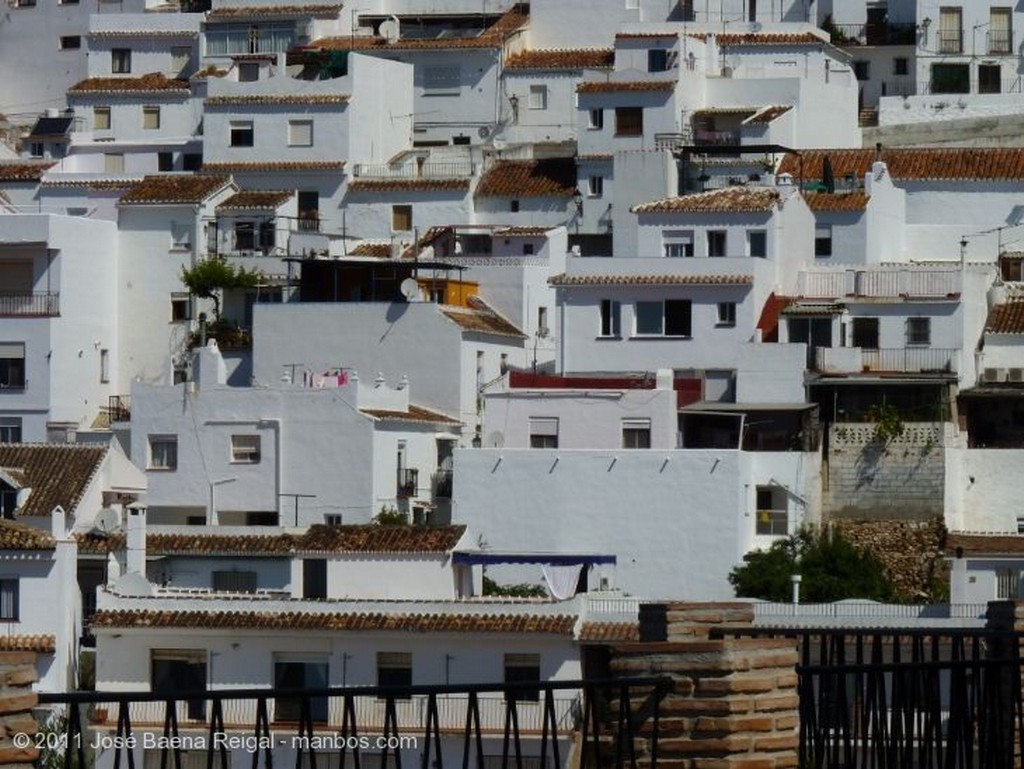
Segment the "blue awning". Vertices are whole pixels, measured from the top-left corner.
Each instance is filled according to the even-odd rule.
[[[468,565],[525,564],[544,564],[568,566],[575,565],[616,564],[616,556],[599,554],[536,553],[482,551],[458,551],[452,553],[452,563]]]

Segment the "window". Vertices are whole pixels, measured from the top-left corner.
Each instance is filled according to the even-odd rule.
[[[260,462],[261,435],[231,435],[231,459],[232,463],[245,463],[254,464]]]
[[[720,230],[708,230],[707,235],[708,257],[726,257],[727,235],[726,231]]]
[[[979,64],[978,69],[978,93],[993,94],[1001,93],[1002,88],[1001,79],[1001,66],[998,64]]]
[[[694,236],[692,230],[681,230],[679,231],[665,231],[663,234],[663,244],[664,256],[669,258],[684,257],[693,257],[694,253]]]
[[[996,600],[1003,600],[1016,599],[1019,595],[1019,590],[1020,574],[1019,570],[1010,568],[996,569]]]
[[[131,49],[119,48],[115,48],[111,50],[111,72],[115,74],[127,74],[131,73]]]
[[[16,0],[16,7],[35,7],[36,3],[36,0]]]
[[[290,120],[288,126],[288,146],[309,147],[313,146],[313,120]]]
[[[244,62],[239,64],[238,71],[238,78],[239,82],[254,82],[259,80],[260,67],[258,63],[254,62]]]
[[[930,345],[930,317],[911,317],[906,319],[906,342],[907,346],[926,346]]]
[[[26,385],[25,368],[25,343],[10,343],[0,342],[0,389],[24,389]]]
[[[548,324],[548,308],[545,306],[539,306],[537,314],[537,332],[539,336],[546,337],[550,332]]]
[[[588,197],[601,197],[603,193],[603,176],[597,175],[590,175],[588,179]]]
[[[878,318],[868,318],[862,317],[853,319],[853,323],[852,346],[867,349],[878,349],[879,345],[879,322]]]
[[[748,243],[748,252],[750,257],[766,258],[767,254],[767,236],[765,231],[748,231],[747,235]]]
[[[20,443],[22,439],[22,417],[0,417],[0,443]]]
[[[197,171],[201,170],[203,160],[202,159],[202,153],[184,153],[182,157],[182,171]]]
[[[302,560],[303,574],[302,597],[306,599],[327,599],[327,559],[318,559],[308,558]]]
[[[412,206],[407,204],[402,205],[392,205],[392,231],[408,231],[413,229]]]
[[[171,47],[171,72],[174,77],[180,77],[186,74],[187,69],[191,60],[191,48],[183,46],[181,47]]]
[[[279,522],[278,517],[278,513],[274,511],[250,511],[245,513],[245,526],[277,526]]]
[[[160,106],[144,106],[142,109],[142,127],[146,130],[155,130],[160,128]]]
[[[621,313],[621,307],[620,302],[606,299],[601,301],[600,308],[600,330],[599,335],[602,337],[619,337],[621,334],[621,327],[620,323]]]
[[[412,685],[412,654],[404,652],[378,652],[376,661],[377,665],[377,686],[382,687],[407,687]]]
[[[666,300],[664,301],[638,301],[635,306],[635,334],[639,336],[666,336],[687,337],[691,336],[691,300]]]
[[[278,689],[326,689],[329,685],[329,664],[326,656],[314,654],[274,654],[274,686]],[[274,717],[276,721],[297,722],[302,718],[303,700],[296,698],[283,698],[277,697],[274,704]],[[308,699],[310,709],[309,714],[314,723],[326,723],[328,719],[328,700],[325,696]]]
[[[252,121],[230,121],[230,131],[229,142],[231,147],[250,147],[254,146],[254,129]]]
[[[44,152],[45,148],[43,142],[31,142],[30,145],[30,155],[35,158],[40,158],[44,156]]]
[[[531,85],[529,88],[529,99],[528,104],[530,109],[537,110],[545,110],[547,107],[547,101],[548,95],[547,90],[547,86],[543,85]]]
[[[939,14],[938,49],[941,54],[954,54],[962,52],[962,11],[960,7],[941,7]]]
[[[648,72],[662,72],[668,70],[668,51],[664,49],[650,49],[647,51],[648,67]]]
[[[109,349],[100,349],[100,383],[109,383]]]
[[[517,198],[510,201],[510,212],[514,213],[519,212],[520,208],[520,202]]]
[[[172,695],[187,692],[191,693],[205,691],[207,687],[207,655],[205,650],[152,649],[151,654],[151,690],[155,693]],[[198,699],[187,702],[187,718],[194,720],[201,720],[205,718],[205,700]]]
[[[104,169],[105,173],[115,174],[124,172],[124,153],[104,153]]]
[[[788,513],[785,496],[785,490],[774,486],[757,486],[756,491],[756,534],[767,536],[788,536]]]
[[[426,95],[459,95],[461,86],[461,67],[456,65],[448,66],[426,66],[423,71],[423,88]]]
[[[174,156],[172,152],[159,152],[157,156],[158,164],[158,171],[163,172],[170,172],[174,170],[174,161],[173,163]]]
[[[937,63],[931,65],[931,93],[939,94],[970,93],[970,64],[959,64]]]
[[[719,302],[717,305],[717,325],[731,327],[736,325],[736,302]]]
[[[189,320],[191,316],[190,307],[190,298],[188,293],[176,292],[171,294],[171,322],[181,322]]]
[[[647,449],[651,447],[651,419],[644,419],[628,418],[622,420],[622,447],[626,449]]]
[[[597,108],[589,110],[588,124],[588,128],[592,130],[599,130],[604,128],[604,110]]]
[[[343,514],[325,514],[324,519],[325,525],[330,526],[343,526]]]
[[[18,506],[18,490],[8,486],[0,482],[0,518],[7,520],[14,520],[16,511]]]
[[[214,570],[212,574],[212,590],[222,592],[255,592],[257,588],[257,573],[253,571],[222,571]]]
[[[176,436],[149,436],[149,460],[148,469],[174,471],[177,467],[177,449],[178,445]]]
[[[529,421],[530,441],[530,448],[549,449],[558,448],[558,436],[559,420],[555,417],[531,417]]]
[[[518,654],[506,653],[504,657],[504,681],[505,685],[526,684],[535,684],[540,682],[540,654]],[[509,695],[511,699],[535,702],[539,700],[539,689],[531,687],[510,690]]]
[[[865,81],[870,79],[870,62],[863,60],[853,61],[853,67],[855,78],[859,81]]]
[[[238,251],[254,251],[256,240],[255,233],[255,224],[250,221],[236,221],[234,224],[234,233],[235,249]]]
[[[832,255],[832,226],[827,224],[817,224],[815,228],[814,252],[816,257],[828,257]]]
[[[993,54],[1008,54],[1012,52],[1012,9],[1008,7],[992,7],[990,11],[990,18],[988,36],[988,53]]]
[[[60,50],[77,50],[81,48],[81,36],[62,36],[59,40],[59,46]]]
[[[206,32],[207,56],[220,56],[249,53],[272,53],[288,51],[296,42],[297,24],[293,21],[262,21],[258,24],[249,22],[208,24]]]
[[[94,130],[111,130],[111,108],[108,106],[97,106],[93,108],[93,126]]]
[[[639,107],[620,107],[615,109],[615,132],[616,136],[643,136],[643,108]]]
[[[893,75],[898,76],[907,76],[909,73],[909,61],[907,57],[895,57],[893,60]]]

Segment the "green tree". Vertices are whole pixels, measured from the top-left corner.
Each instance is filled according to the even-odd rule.
[[[820,531],[806,528],[789,538],[776,542],[767,551],[757,550],[744,556],[744,564],[733,569],[728,578],[738,596],[783,602],[791,599],[792,586],[791,576],[801,574],[801,600],[808,602],[828,602],[851,598],[889,601],[895,599],[895,592],[881,562],[868,551],[860,549],[838,532]]]
[[[193,295],[212,300],[214,304],[214,320],[219,320],[221,311],[220,302],[220,293],[230,289],[255,287],[264,276],[259,270],[248,270],[241,266],[229,263],[224,256],[215,255],[199,261],[190,267],[182,267],[181,280]]]
[[[381,526],[402,526],[409,525],[408,515],[394,507],[382,506],[378,513],[372,520],[374,524]]]

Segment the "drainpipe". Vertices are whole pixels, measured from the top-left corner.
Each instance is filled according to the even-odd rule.
[[[281,506],[282,502],[283,472],[284,462],[282,446],[282,423],[280,418],[263,418],[258,421],[257,426],[261,428],[269,428],[274,430],[275,464],[275,505],[278,515],[278,525],[282,526],[282,511]]]

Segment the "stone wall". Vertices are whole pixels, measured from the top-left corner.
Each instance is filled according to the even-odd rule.
[[[855,545],[869,552],[881,561],[894,587],[901,597],[914,602],[941,603],[949,599],[949,564],[945,557],[946,529],[941,517],[926,521],[867,521],[835,520],[829,523]]]
[[[36,654],[32,652],[0,652],[0,765],[30,769],[40,753],[34,747],[24,748],[15,747],[13,736],[20,733],[34,735],[38,727],[31,711],[36,705],[38,698],[30,687],[37,680],[36,663]]]

